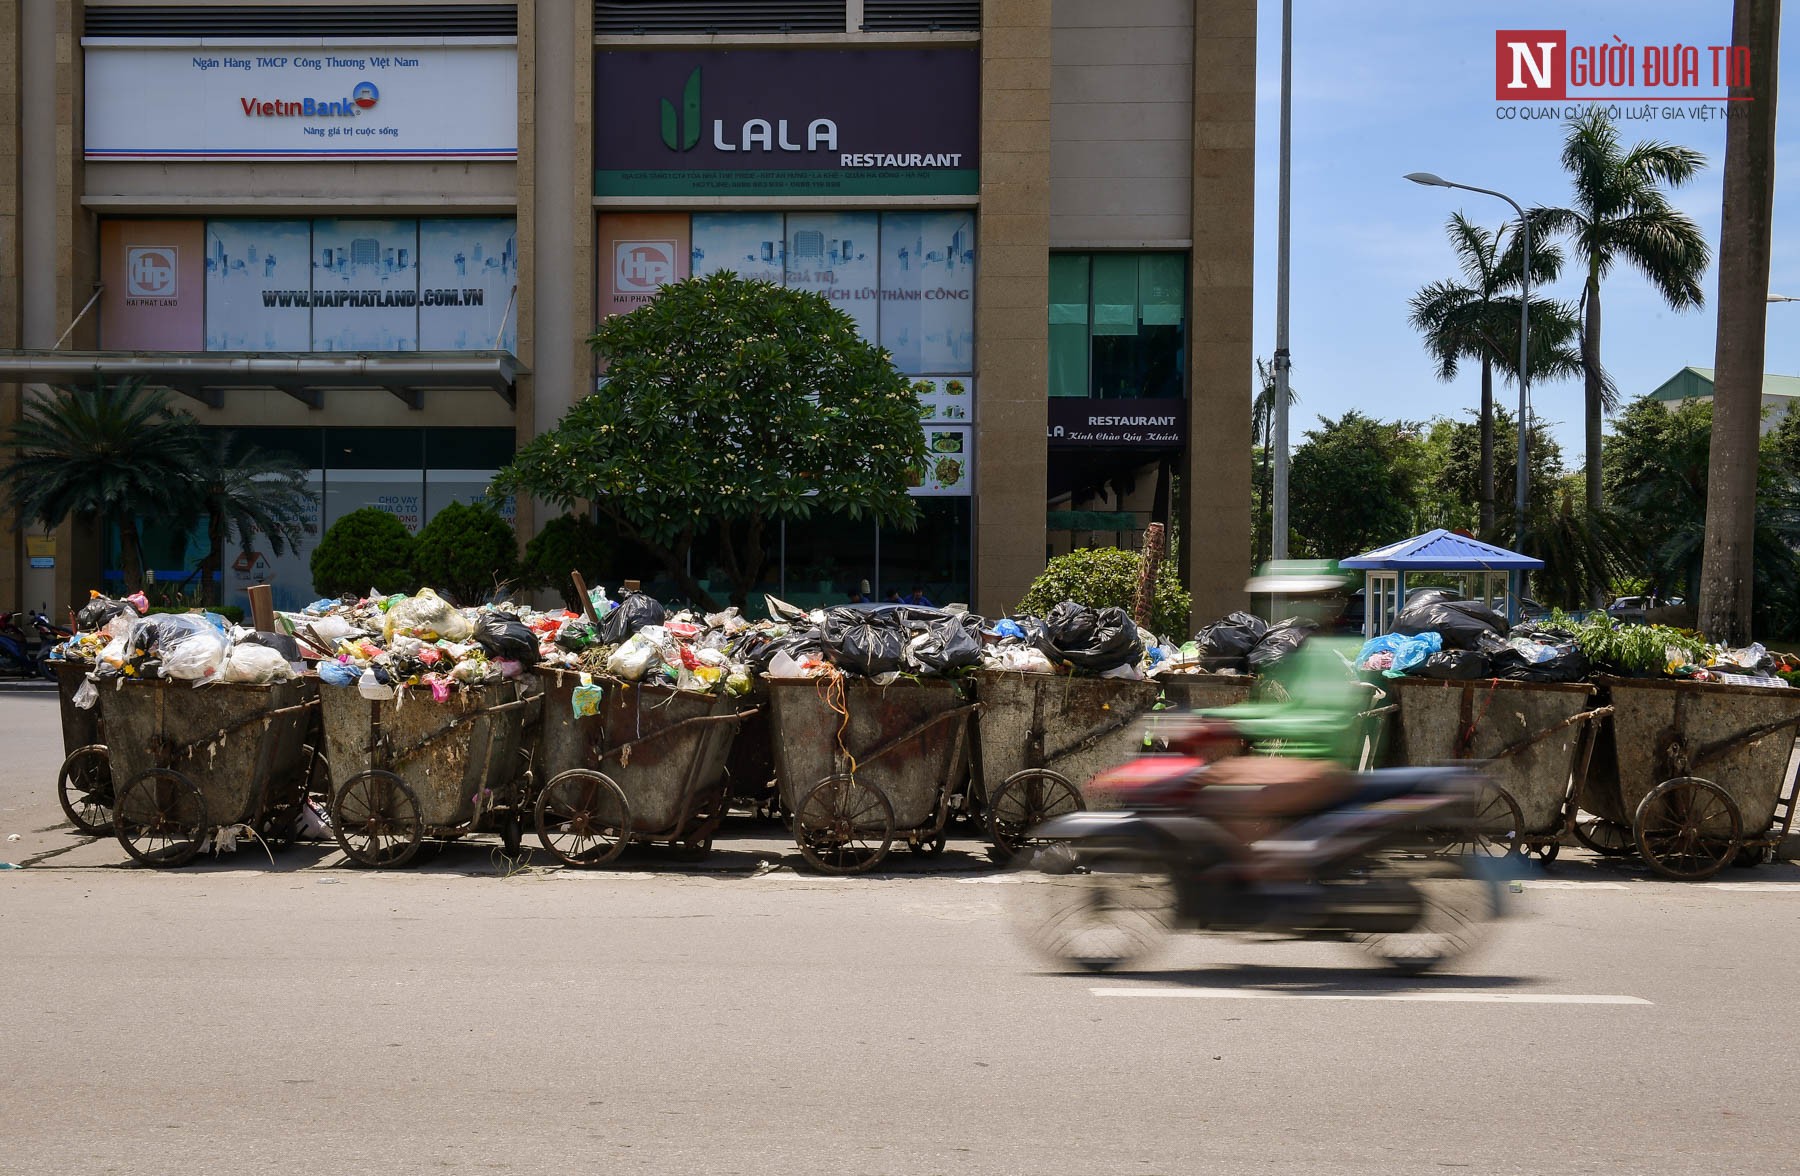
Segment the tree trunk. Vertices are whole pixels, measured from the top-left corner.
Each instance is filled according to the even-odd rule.
[[[1491,357],[1483,355],[1481,368],[1480,443],[1479,469],[1480,487],[1479,518],[1479,532],[1485,539],[1493,536],[1495,517],[1494,407]]]
[[[1732,45],[1750,47],[1751,85],[1731,87],[1731,95],[1751,98],[1734,108],[1728,121],[1719,254],[1713,424],[1711,436],[1705,535],[1698,608],[1698,627],[1713,639],[1734,646],[1750,642],[1753,599],[1754,539],[1774,175],[1779,0],[1734,0]]]
[[[121,569],[127,594],[141,590],[143,583],[143,565],[140,539],[135,519],[128,510],[120,515],[119,522],[121,545]]]
[[[222,563],[226,528],[224,519],[215,512],[209,512],[208,523],[209,553],[203,574],[202,591],[202,600],[209,604],[216,605],[222,602]]]

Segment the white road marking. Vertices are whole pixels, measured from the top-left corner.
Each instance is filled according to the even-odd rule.
[[[1711,882],[1701,884],[1710,889],[1744,892],[1777,893],[1800,893],[1800,883],[1792,882]]]
[[[1595,881],[1582,881],[1562,879],[1527,879],[1518,884],[1527,889],[1606,890],[1624,891],[1630,889],[1627,884],[1619,882]]]
[[[1371,993],[1327,993],[1235,988],[1113,988],[1097,987],[1089,991],[1097,997],[1165,999],[1290,1000],[1523,1004],[1620,1005],[1650,1006],[1654,1002],[1628,995],[1526,993],[1460,990],[1429,990]]]

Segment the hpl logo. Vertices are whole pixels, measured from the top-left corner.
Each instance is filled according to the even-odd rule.
[[[701,68],[697,66],[689,76],[683,88],[679,122],[674,104],[667,98],[661,99],[661,134],[666,146],[672,150],[690,151],[698,142],[701,132],[700,110]]]
[[[126,258],[127,297],[174,299],[178,293],[177,248],[172,246],[128,247]]]
[[[615,258],[614,289],[620,293],[653,293],[663,285],[673,280],[675,271],[676,241],[617,241],[614,246]]]
[[[1503,101],[1562,100],[1567,96],[1566,59],[1567,34],[1565,30],[1496,30],[1496,98]]]

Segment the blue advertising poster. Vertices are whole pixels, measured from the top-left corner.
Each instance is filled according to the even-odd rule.
[[[418,345],[421,350],[515,350],[517,309],[513,294],[519,276],[515,221],[510,218],[428,218],[418,223],[419,282]]]
[[[972,210],[882,213],[880,341],[902,372],[958,374],[973,371],[975,249]]]
[[[311,274],[310,263],[311,222],[307,220],[217,219],[207,221],[205,237],[206,302],[205,306],[206,348],[211,351],[305,351],[311,349]]]
[[[412,219],[355,219],[319,218],[312,223],[312,350],[329,352],[362,351],[410,351],[419,349],[418,222]]]
[[[780,212],[759,213],[695,213],[691,225],[691,274],[697,277],[720,271],[734,272],[747,279],[765,281],[779,285],[783,282],[786,253],[783,216]]]
[[[877,321],[879,285],[878,213],[788,213],[786,220],[787,253],[785,279],[787,287],[815,292],[825,296],[833,306],[851,317],[866,340],[878,341]]]

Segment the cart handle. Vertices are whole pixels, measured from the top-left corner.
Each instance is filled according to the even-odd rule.
[[[895,738],[869,752],[851,757],[859,766],[876,761],[906,743],[921,736],[936,726],[953,719],[964,719],[972,717],[985,709],[985,704],[976,702],[950,709],[930,718]]]
[[[1514,742],[1485,758],[1491,761],[1502,760],[1523,752],[1554,735],[1571,726],[1589,722],[1614,713],[1611,705],[1569,716],[1554,724]]]
[[[623,757],[632,749],[683,729],[711,723],[727,722],[738,724],[759,712],[759,708],[752,707],[744,711],[718,715],[696,716],[683,720],[651,733],[609,749],[599,756],[600,763],[617,756]]]
[[[1800,726],[1800,712],[1781,720],[1744,731],[1725,739],[1703,746],[1689,761],[1690,770],[1697,769],[1744,744],[1752,743],[1786,728]]]
[[[1035,768],[1046,768],[1067,757],[1079,754],[1089,749],[1105,738],[1140,720],[1149,721],[1155,712],[1147,710],[1128,712],[1097,729],[1075,743],[1054,752],[1043,754],[1043,763],[1030,765]],[[1044,733],[1040,730],[1033,733],[1041,740]]]
[[[387,763],[391,764],[408,760],[429,745],[486,716],[528,705],[531,699],[522,699],[479,709],[453,719],[451,723],[403,747],[396,748],[389,744]],[[379,729],[379,722],[372,723],[372,729]]]
[[[241,730],[258,721],[271,721],[278,717],[310,709],[319,705],[317,698],[296,705],[256,712],[228,726],[215,730],[212,734],[178,747],[170,745],[169,760],[170,765],[177,759],[191,758],[200,749]]]

